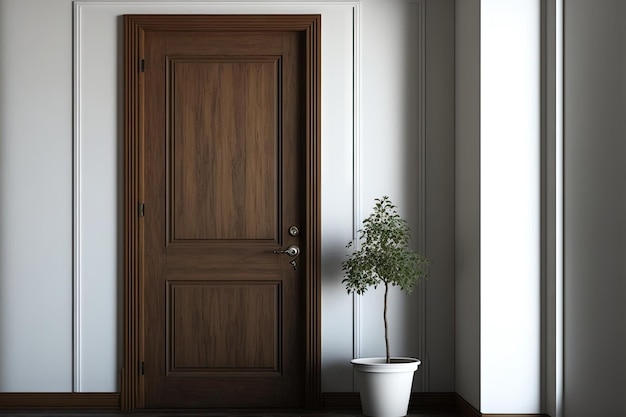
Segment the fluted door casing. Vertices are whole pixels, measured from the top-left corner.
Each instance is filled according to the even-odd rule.
[[[316,181],[310,175],[312,142],[311,72],[306,22],[315,21],[319,17],[309,17],[269,16],[206,16],[127,17],[127,22],[136,19],[149,21],[137,32],[140,75],[138,79],[139,159],[138,192],[141,202],[139,261],[140,309],[137,314],[140,366],[139,401],[127,408],[272,407],[303,407],[310,396],[310,350],[311,310],[311,288],[314,284],[312,250],[311,211],[306,208]],[[294,256],[280,252],[293,245],[303,249]],[[267,30],[273,20],[280,22],[275,30]],[[289,233],[295,225],[303,233]]]

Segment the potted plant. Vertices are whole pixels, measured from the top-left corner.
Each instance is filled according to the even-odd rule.
[[[349,293],[363,294],[371,287],[385,286],[383,316],[386,352],[386,358],[361,358],[352,360],[357,377],[363,412],[366,416],[400,417],[407,414],[408,406],[414,373],[421,362],[416,358],[391,357],[390,352],[387,317],[388,295],[390,287],[396,286],[409,295],[420,279],[427,277],[429,260],[408,247],[410,229],[406,221],[398,213],[388,196],[376,200],[373,212],[363,222],[363,228],[359,230],[358,247],[341,265],[345,275],[343,281]],[[353,246],[351,241],[346,247]]]

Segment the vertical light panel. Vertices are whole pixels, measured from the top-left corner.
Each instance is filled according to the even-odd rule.
[[[481,4],[481,100],[480,104],[481,116],[481,180],[480,248],[481,252],[481,398],[480,411],[484,413],[538,413],[540,409],[540,310],[540,79],[540,0],[483,0]]]

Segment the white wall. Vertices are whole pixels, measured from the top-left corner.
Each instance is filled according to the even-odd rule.
[[[540,171],[540,86],[540,1],[459,0],[456,12],[456,238],[456,391],[481,413],[539,413],[541,406],[541,368]]]
[[[119,367],[119,295],[121,287],[119,244],[121,192],[119,162],[121,112],[119,66],[121,58],[121,26],[117,15],[127,12],[197,12],[212,2],[198,2],[191,6],[158,7],[156,11],[130,2],[114,2],[82,8],[75,34],[80,67],[72,67],[72,0],[1,0],[0,5],[0,120],[2,155],[0,205],[0,391],[52,391],[107,392],[116,390]],[[416,174],[420,155],[415,143],[418,128],[415,117],[419,109],[414,74],[417,67],[418,30],[412,18],[419,15],[423,4],[401,0],[362,0],[356,13],[362,36],[352,39],[353,2],[286,2],[274,9],[297,13],[322,13],[323,74],[322,179],[323,254],[322,311],[322,391],[353,391],[353,378],[349,360],[354,353],[382,355],[379,302],[374,294],[363,297],[355,306],[340,284],[339,263],[358,220],[368,214],[373,198],[389,193],[415,228],[419,224]],[[430,390],[453,391],[451,338],[453,294],[448,292],[452,278],[443,268],[440,277],[435,271],[429,285],[443,300],[433,311],[443,313],[425,318],[427,329],[448,329],[427,343],[419,339],[420,330],[416,324],[416,300],[395,294],[397,310],[392,312],[395,354],[431,354],[436,365],[427,369],[436,376]],[[77,194],[73,205],[72,146],[72,69],[77,74],[76,163]],[[450,239],[438,237],[434,260],[447,261]],[[361,90],[356,102],[361,115],[356,124],[352,120],[354,70]],[[268,11],[250,2],[236,11],[251,13]],[[73,259],[72,207],[76,207],[75,254]],[[353,40],[362,66],[353,68]],[[426,205],[435,214],[450,201]],[[428,389],[428,376],[420,378],[415,389]],[[450,145],[442,150],[451,156]],[[224,8],[237,8],[230,2]]]
[[[453,4],[449,1],[361,1],[362,65],[360,174],[359,204],[355,213],[359,222],[370,213],[375,198],[388,194],[408,220],[413,232],[413,244],[433,260],[430,279],[422,283],[409,298],[395,288],[390,291],[389,317],[394,318],[390,328],[391,354],[399,356],[417,356],[424,362],[416,375],[413,388],[417,391],[449,392],[453,390],[454,354],[453,316],[454,308],[453,277],[453,132],[452,47]],[[356,350],[359,356],[384,356],[384,338],[382,322],[382,288],[365,293],[357,307],[361,340]],[[431,67],[432,72],[420,68],[420,60]],[[424,92],[426,102],[421,102],[420,91]],[[421,332],[419,322],[425,323]]]
[[[71,44],[72,10],[70,0],[52,2],[45,0],[1,0],[0,5],[0,391],[72,391],[72,84],[71,71],[72,53]]]
[[[565,31],[564,138],[565,188],[564,211],[565,224],[564,265],[564,417],[610,417],[626,415],[626,315],[626,220],[626,189],[623,184],[626,177],[626,127],[624,123],[626,111],[625,25],[626,9],[622,0],[602,0],[591,2],[583,0],[564,0]]]

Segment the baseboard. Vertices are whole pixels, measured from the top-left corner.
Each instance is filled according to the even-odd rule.
[[[453,393],[414,393],[411,394],[409,406],[409,410],[432,409],[452,409],[454,406]]]
[[[545,414],[482,414],[483,417],[550,417],[549,415]]]
[[[482,414],[468,402],[462,397],[458,393],[454,393],[454,403],[456,411],[463,417],[482,417]]]
[[[351,410],[360,409],[360,402],[359,393],[349,392],[322,392],[321,395],[321,400],[322,408],[326,410]]]
[[[15,409],[79,410],[120,410],[120,393],[0,393],[0,410]],[[457,393],[412,393],[409,406],[409,411],[420,411],[432,409],[454,409],[463,417],[551,417],[546,414],[482,414],[473,406]],[[327,410],[360,410],[360,400],[359,393],[351,392],[327,392],[322,394],[322,407]]]
[[[411,394],[409,406],[409,411],[429,409],[454,409],[454,393],[416,393]],[[355,392],[327,392],[322,394],[322,408],[328,410],[361,410],[359,393]]]
[[[0,393],[0,410],[5,409],[45,409],[49,410],[56,409],[105,410],[118,410],[120,407],[120,397],[119,393]]]
[[[461,417],[551,417],[546,414],[484,414],[479,411],[462,397],[457,393],[453,393],[455,408]]]

